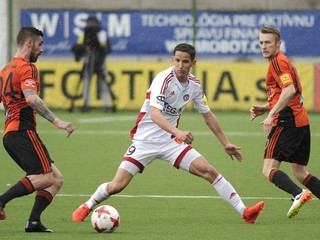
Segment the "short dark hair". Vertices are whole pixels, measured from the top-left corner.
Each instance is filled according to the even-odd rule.
[[[40,30],[36,28],[32,27],[22,27],[19,32],[16,39],[18,45],[23,45],[27,39],[27,38],[31,37],[33,38],[39,36],[43,37],[43,32]]]
[[[261,33],[266,34],[273,34],[275,39],[275,42],[279,42],[277,41],[281,40],[281,35],[280,31],[276,28],[271,26],[264,26],[260,31]]]
[[[196,55],[196,51],[194,47],[192,45],[185,43],[180,43],[182,44],[178,44],[174,49],[173,54],[174,56],[177,50],[178,51],[189,53],[191,60],[194,60]]]

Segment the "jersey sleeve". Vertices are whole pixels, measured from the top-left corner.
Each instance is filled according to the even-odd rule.
[[[163,109],[165,102],[165,86],[164,79],[163,79],[158,76],[153,80],[153,81],[149,89],[150,95],[150,106],[154,107],[158,109],[163,110]]]
[[[279,63],[275,66],[273,66],[273,69],[272,74],[274,78],[277,82],[279,84],[280,88],[284,88],[289,85],[293,84],[293,80],[291,75],[291,71],[288,60],[286,59],[280,58],[277,63]]]
[[[35,65],[33,64],[24,64],[26,65],[22,65],[20,71],[21,86],[21,90],[23,91],[27,89],[32,89],[36,91],[37,93],[39,90],[39,84],[38,75],[38,71]]]
[[[199,89],[194,99],[194,108],[195,108],[201,113],[206,113],[210,111],[210,108],[209,108],[206,96],[202,90],[203,89]]]

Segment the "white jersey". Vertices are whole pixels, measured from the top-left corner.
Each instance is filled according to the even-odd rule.
[[[162,129],[150,119],[150,106],[160,109],[167,120],[177,128],[181,114],[189,102],[193,99],[194,107],[201,113],[206,113],[210,111],[207,101],[199,81],[195,76],[190,73],[188,75],[188,79],[185,86],[181,84],[175,75],[172,67],[171,67],[161,72],[154,78],[152,83],[146,94],[146,98],[138,116],[135,127],[131,131],[130,135],[132,140],[155,141],[166,141],[172,138],[171,134]]]

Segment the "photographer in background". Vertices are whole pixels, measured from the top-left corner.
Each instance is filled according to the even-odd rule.
[[[107,54],[111,52],[111,46],[105,31],[101,31],[101,25],[98,19],[93,16],[89,16],[86,22],[86,25],[84,31],[84,35],[79,38],[77,43],[73,45],[72,50],[75,56],[75,60],[79,61],[83,58],[84,63],[81,75],[81,78],[83,82],[83,91],[84,105],[81,109],[82,112],[86,112],[90,111],[91,106],[90,99],[90,85],[93,74],[97,74],[98,88],[98,98],[103,98],[103,103],[104,111],[109,112],[116,112],[115,97],[110,90],[107,82],[106,81],[106,76],[105,59]],[[73,102],[70,110],[73,109]],[[77,89],[80,87],[78,85]]]

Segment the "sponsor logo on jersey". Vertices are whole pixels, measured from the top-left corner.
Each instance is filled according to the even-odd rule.
[[[190,97],[189,94],[185,94],[183,97],[184,102],[185,101],[188,101]]]
[[[35,80],[31,79],[27,79],[26,81],[25,79],[25,86],[30,87],[36,87],[36,83]]]
[[[164,112],[169,115],[174,116],[179,116],[181,113],[183,109],[180,108],[180,109],[175,108],[170,105],[166,102],[164,102],[163,112]]]
[[[280,78],[282,82],[283,86],[284,85],[289,82],[292,82],[291,77],[289,73],[288,73],[281,75]]]
[[[173,96],[175,95],[175,91],[173,91],[168,95]]]
[[[165,100],[165,97],[161,95],[159,96],[157,96],[157,103],[163,105]]]

